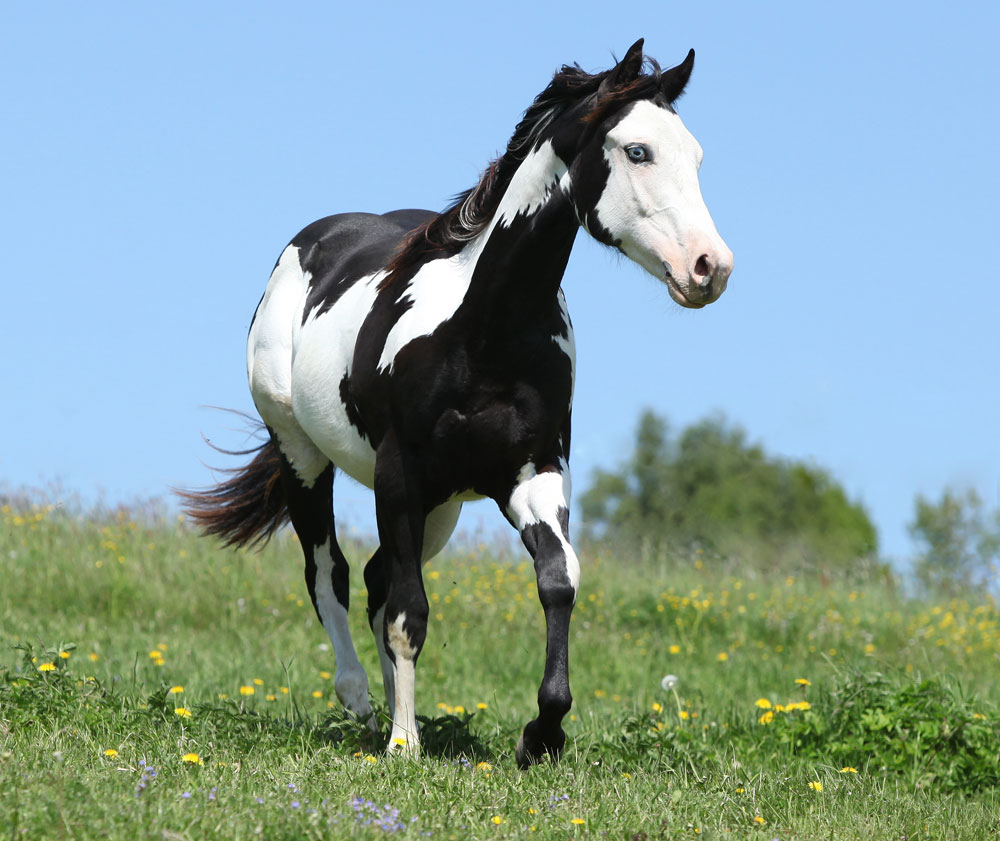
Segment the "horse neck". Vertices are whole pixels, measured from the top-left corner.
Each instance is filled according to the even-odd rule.
[[[476,264],[471,291],[494,301],[513,295],[525,306],[555,300],[579,225],[569,194],[569,180],[566,163],[557,157],[547,141],[526,157],[511,180],[488,227],[470,246],[476,253]]]

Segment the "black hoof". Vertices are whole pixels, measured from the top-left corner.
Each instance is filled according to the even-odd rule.
[[[565,742],[565,733],[558,725],[553,729],[546,730],[535,720],[530,722],[524,729],[515,750],[515,757],[518,767],[524,770],[537,763],[547,756],[553,761],[559,761]]]

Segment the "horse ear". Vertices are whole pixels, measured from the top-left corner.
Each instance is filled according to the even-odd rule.
[[[691,49],[682,63],[675,67],[662,73],[661,80],[661,90],[667,101],[672,103],[681,96],[693,70],[695,50]]]
[[[609,73],[602,86],[611,89],[621,88],[633,82],[640,74],[643,61],[643,49],[644,39],[640,38],[629,48],[623,58]]]

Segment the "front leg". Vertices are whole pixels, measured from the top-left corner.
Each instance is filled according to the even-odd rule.
[[[580,567],[577,557],[570,544],[568,527],[570,488],[569,468],[564,459],[541,467],[529,464],[523,468],[511,493],[506,509],[507,516],[518,530],[524,544],[534,559],[538,590],[546,621],[546,654],[544,675],[538,694],[538,716],[526,725],[515,751],[516,762],[525,769],[547,755],[558,758],[566,740],[560,723],[571,707],[572,701],[569,684],[568,647],[570,618],[579,584]]]
[[[391,684],[393,688],[393,722],[389,746],[390,751],[414,755],[420,750],[415,710],[415,664],[425,640],[429,610],[421,574],[421,559],[425,517],[418,482],[406,454],[398,445],[394,434],[389,432],[378,447],[374,485],[382,567],[386,588],[380,628],[372,629],[382,633],[385,653],[391,664]]]

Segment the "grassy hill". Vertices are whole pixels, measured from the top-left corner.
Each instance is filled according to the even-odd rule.
[[[603,550],[586,553],[570,645],[574,703],[563,762],[518,772],[512,755],[519,729],[532,714],[544,656],[543,622],[529,561],[485,545],[447,551],[424,570],[432,621],[418,667],[417,699],[425,751],[417,761],[383,755],[388,721],[375,741],[343,714],[333,693],[333,651],[309,604],[294,536],[284,533],[262,552],[228,551],[192,533],[184,523],[120,511],[83,517],[40,505],[0,509],[0,835],[36,838],[370,838],[383,836],[449,838],[992,838],[1000,829],[1000,611],[990,599],[927,603],[906,598],[884,579],[844,584],[821,573],[797,578],[765,576],[700,556],[628,559]],[[377,655],[365,621],[361,571],[369,547],[345,546],[354,571],[352,627],[377,700],[382,701]]]

